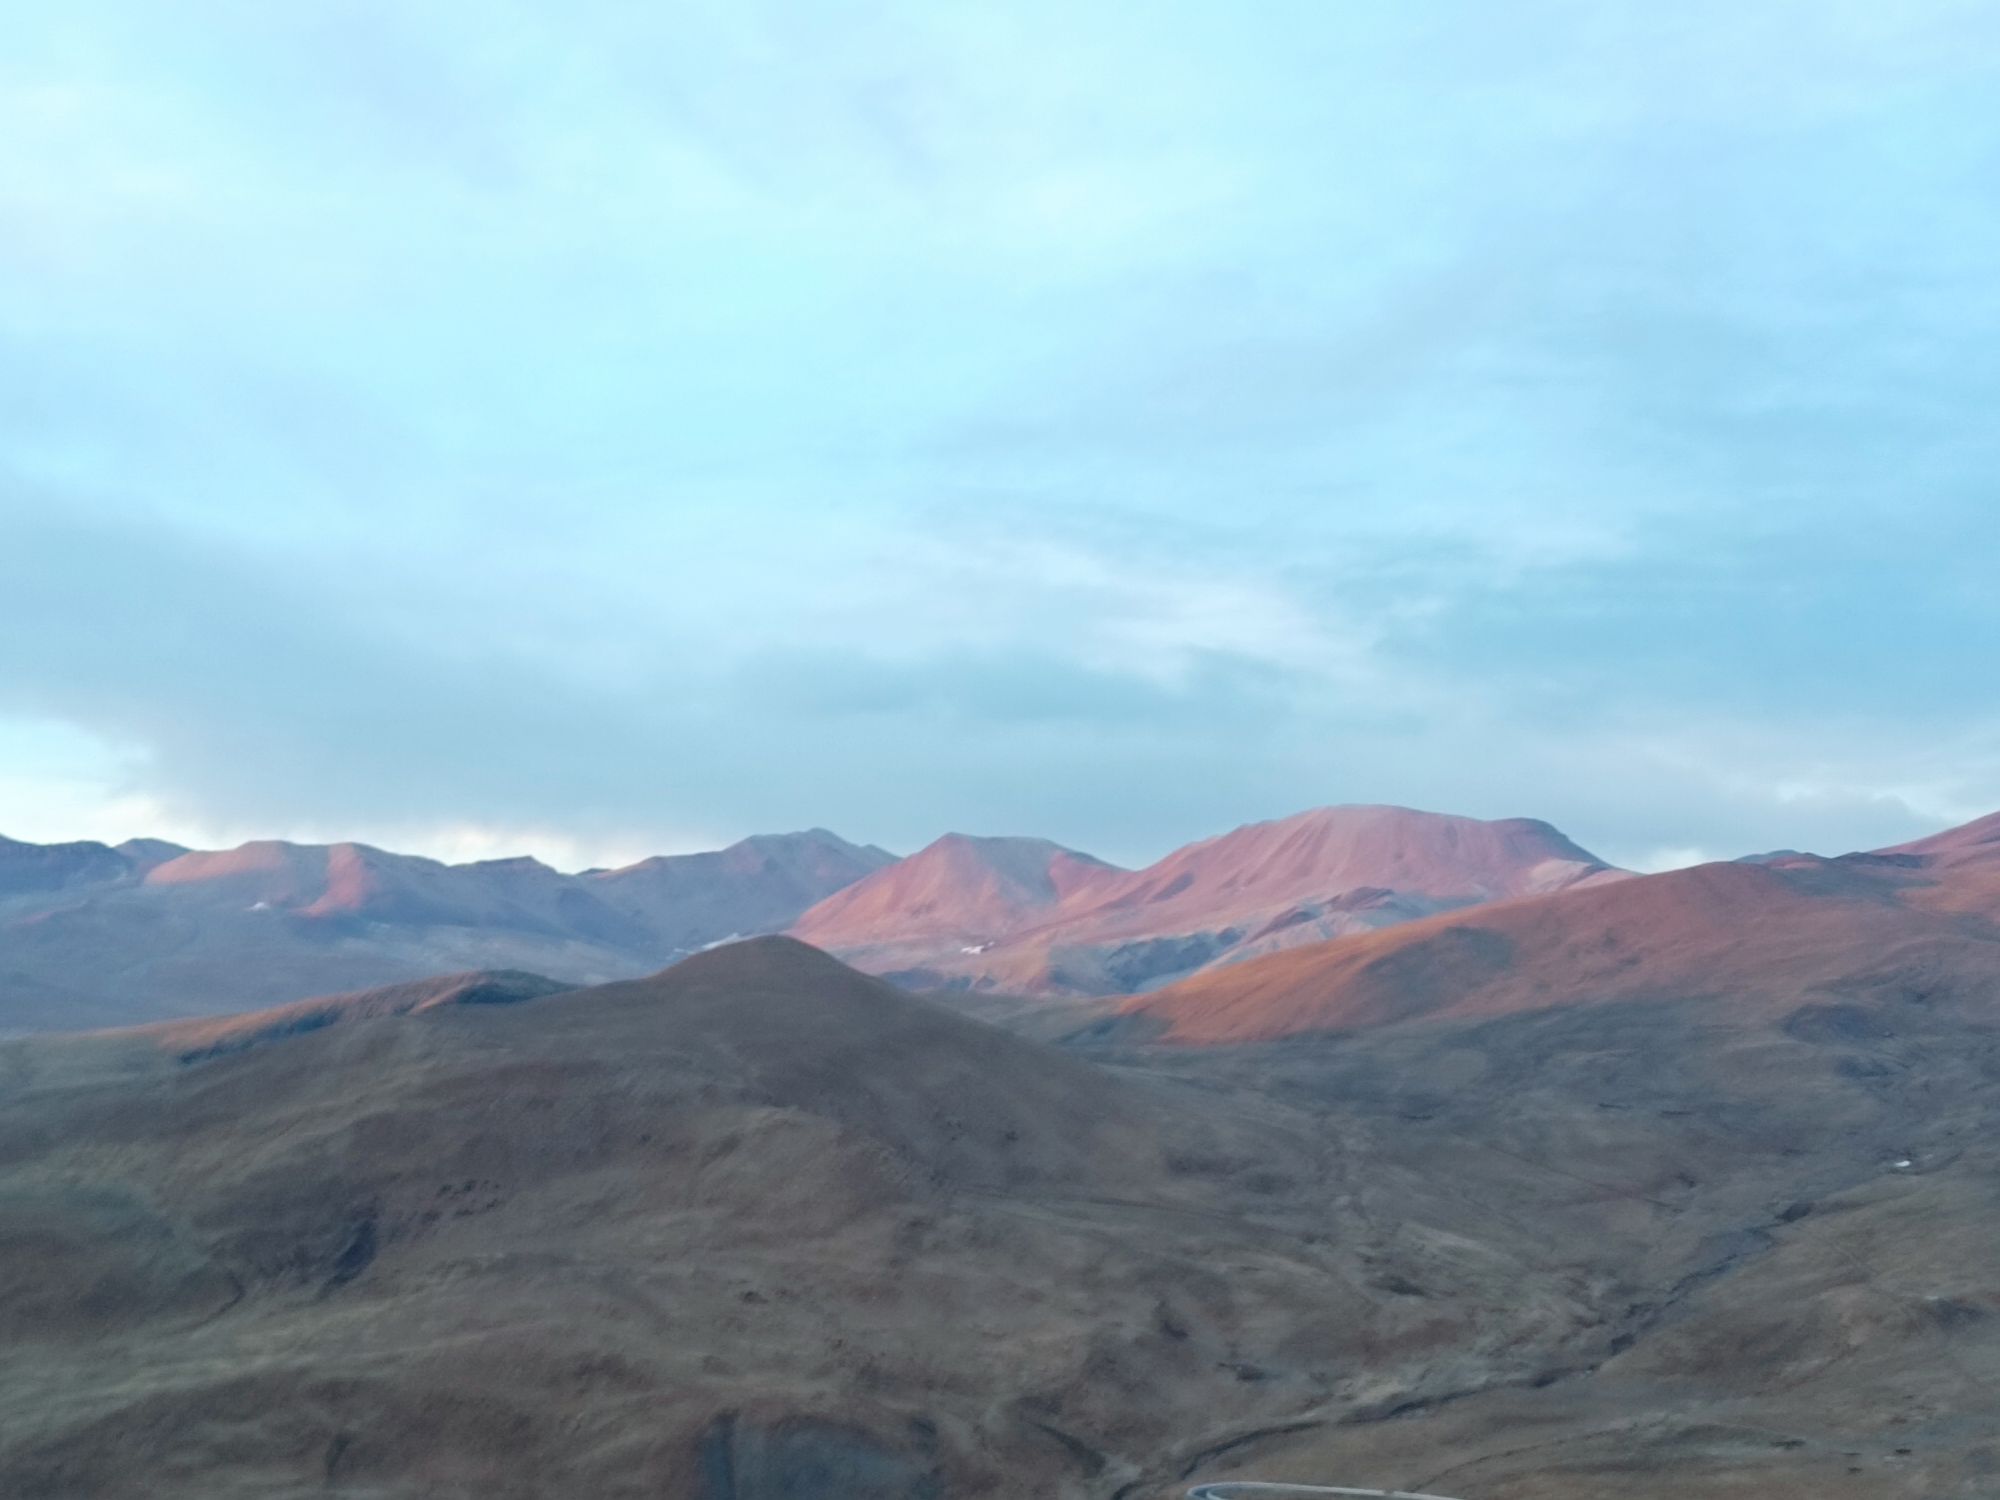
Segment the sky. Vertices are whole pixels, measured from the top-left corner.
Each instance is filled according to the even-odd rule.
[[[509,0],[30,0],[0,9],[0,827],[25,838],[351,838],[455,859],[531,851],[569,869],[815,824],[904,851],[947,831],[1041,834],[1125,863],[1248,821],[1340,801],[1548,819],[1606,858],[1648,869],[1772,848],[1871,848],[2000,808],[2000,9],[1949,0],[1354,0],[519,3]]]

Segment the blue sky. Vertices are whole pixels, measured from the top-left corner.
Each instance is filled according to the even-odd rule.
[[[532,850],[571,866],[815,823],[904,849],[946,830],[1043,833],[1127,861],[1246,820],[1339,800],[1547,817],[1609,857],[1652,866],[1785,844],[1833,850],[1883,843],[2000,807],[2000,590],[2000,13],[1986,3],[1451,3],[845,4],[64,3],[0,14],[0,831],[19,836],[354,837],[457,856]]]

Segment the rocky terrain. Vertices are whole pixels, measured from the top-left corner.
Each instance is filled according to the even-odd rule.
[[[7,1043],[0,1054],[0,1327],[17,1357],[0,1370],[0,1490],[11,1495],[674,1495],[696,1500],[944,1500],[967,1495],[1163,1500],[1197,1479],[1246,1477],[1429,1490],[1483,1500],[1688,1496],[1985,1497],[1999,1480],[2000,1284],[1986,1248],[2000,1223],[2000,942],[1988,897],[2000,842],[1981,826],[1864,858],[1710,867],[1495,905],[1257,960],[1126,1002],[911,996],[782,937],[724,946],[648,979],[566,992],[526,974],[474,974],[226,1019]]]
[[[680,1495],[713,1497],[1109,1494],[1264,1425],[1272,1408],[1390,1407],[1502,1370],[1527,1379],[1543,1343],[1586,1357],[1609,1339],[1585,1288],[1535,1270],[1521,1234],[1458,1242],[1440,1228],[1366,1224],[1348,1211],[1353,1166],[1300,1110],[1067,1055],[904,994],[786,939],[764,939],[693,958],[657,978],[534,999],[461,985],[327,1003],[311,1028],[239,1022],[15,1042],[0,1054],[0,1329],[15,1357],[0,1372],[0,1490],[10,1495]],[[1385,1258],[1410,1233],[1428,1237],[1423,1298],[1383,1290]]]

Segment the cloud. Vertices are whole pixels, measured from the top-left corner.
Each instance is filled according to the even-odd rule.
[[[1126,859],[1243,819],[1346,798],[1553,817],[1604,852],[1876,844],[2000,802],[1991,710],[1978,690],[2000,638],[1992,588],[2000,218],[1984,176],[2000,140],[1993,20],[1974,4],[1698,4],[1661,12],[1580,4],[1236,7],[580,6],[197,5],[190,13],[86,0],[56,16],[8,18],[0,89],[0,712],[107,747],[55,802],[95,829],[89,798],[196,830],[396,831],[453,850],[512,835],[580,857],[818,822],[901,847],[951,826],[1040,831]],[[0,744],[0,826],[56,784]]]

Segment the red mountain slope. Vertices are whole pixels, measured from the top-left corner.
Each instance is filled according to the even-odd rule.
[[[793,936],[878,969],[925,962],[988,944],[1041,921],[1066,904],[1102,890],[1125,873],[1112,866],[1043,839],[989,838],[950,833],[910,857],[870,875],[813,907],[791,928]]]
[[[1000,891],[993,880],[942,860],[899,878],[900,866],[862,882],[808,913],[792,931],[861,965],[913,982],[1025,993],[1113,994],[1143,989],[1198,969],[1483,902],[1545,892],[1621,875],[1543,822],[1521,819],[1487,822],[1387,806],[1322,808],[1186,846],[1145,869],[1126,874],[1093,863],[1087,876],[1064,885],[1037,877]],[[1038,852],[1054,848],[1036,841],[966,841],[1033,845]]]
[[[1386,931],[1302,948],[1192,978],[1123,1006],[1124,1014],[1150,1022],[1169,1041],[1236,1044],[1418,1020],[1485,1017],[1551,1007],[1637,1000],[1715,1000],[1718,1020],[1817,1003],[1836,1006],[1852,994],[1892,992],[1926,1000],[1978,999],[2000,985],[2000,927],[1965,915],[2000,911],[1991,898],[2000,870],[2000,844],[1942,836],[1927,854],[1913,847],[1827,860],[1801,854],[1770,864],[1717,864],[1446,915]]]

